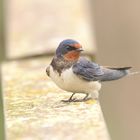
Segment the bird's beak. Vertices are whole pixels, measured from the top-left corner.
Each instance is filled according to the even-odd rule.
[[[79,52],[84,51],[82,48],[78,48],[75,50]]]

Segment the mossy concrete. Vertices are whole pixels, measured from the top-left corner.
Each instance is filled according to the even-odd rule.
[[[45,73],[45,69],[50,60],[45,58],[41,59],[28,61],[15,62],[8,62],[3,65],[3,76],[4,95],[6,119],[6,125],[7,139],[10,140],[108,140],[109,138],[108,134],[100,106],[99,102],[94,100],[90,100],[85,102],[71,103],[65,103],[60,101],[63,99],[67,99],[72,94],[58,88]],[[83,95],[78,93],[77,98],[81,98]]]

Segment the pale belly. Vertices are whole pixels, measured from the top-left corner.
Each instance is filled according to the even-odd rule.
[[[78,77],[78,76],[73,73],[71,68],[62,72],[61,76],[58,76],[60,75],[56,72],[58,71],[53,71],[52,67],[50,65],[50,75],[51,79],[55,82],[57,86],[64,90],[71,92],[80,93],[91,93],[98,92],[100,90],[101,86],[101,84],[97,81],[93,82],[95,81],[89,81],[91,82],[82,79]]]

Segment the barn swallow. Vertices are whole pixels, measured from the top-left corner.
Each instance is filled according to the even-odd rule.
[[[100,65],[95,63],[95,62],[90,61],[83,57],[80,57],[81,52],[83,51],[82,47],[77,41],[70,39],[66,39],[61,42],[56,50],[56,52],[50,64],[47,68],[46,71],[47,75],[52,79],[57,86],[66,91],[71,92],[73,93],[68,100],[64,100],[62,101],[68,102],[85,101],[91,98],[96,99],[98,99],[99,90],[101,89],[101,82],[108,81],[116,80],[121,78],[129,74],[129,69],[132,67],[125,67],[117,68],[100,66]],[[77,99],[73,98],[74,94],[76,94],[77,93],[84,93],[85,95],[83,99]]]

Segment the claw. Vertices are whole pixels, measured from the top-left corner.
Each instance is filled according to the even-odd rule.
[[[82,99],[78,99],[73,101],[74,102],[83,102],[93,99],[90,97],[88,98],[83,99],[85,98]]]
[[[65,100],[60,100],[63,102],[70,102],[68,103],[73,102],[84,102],[92,99],[90,96],[89,98],[77,99],[76,98]]]
[[[71,97],[73,97],[75,93],[74,92],[68,100],[62,100],[62,102],[72,102],[76,99]]]
[[[71,100],[60,100],[63,102],[69,102],[69,103],[73,101]]]
[[[85,97],[82,99],[71,98],[73,97],[75,93],[74,92],[68,100],[60,100],[63,102],[70,102],[68,103],[73,102],[82,102],[87,101],[91,99],[93,98],[87,96],[90,94],[87,93]]]
[[[75,98],[71,99],[65,100],[60,100],[63,102],[70,102],[68,103],[73,102],[77,99]]]

